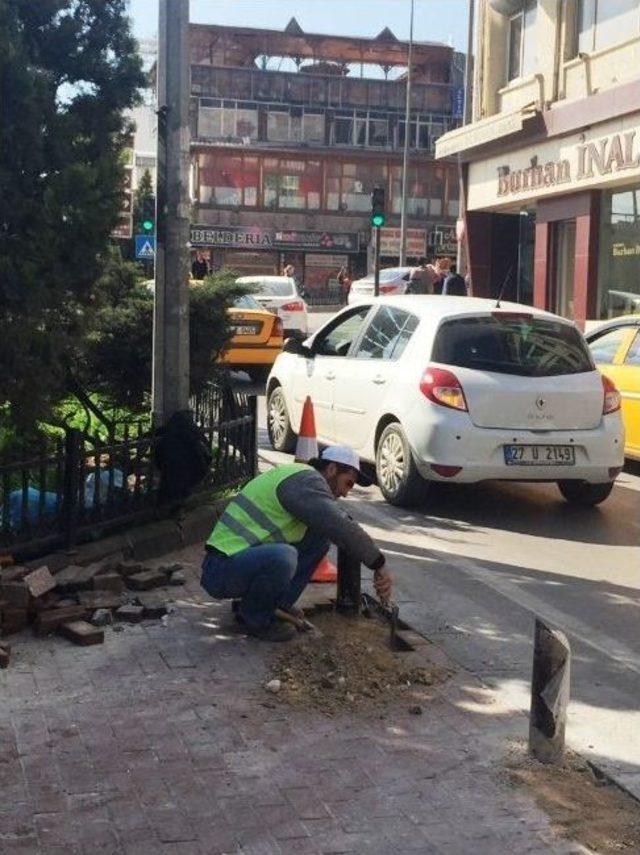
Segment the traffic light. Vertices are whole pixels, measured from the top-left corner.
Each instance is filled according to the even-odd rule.
[[[142,231],[148,234],[155,232],[155,198],[152,196],[147,196],[142,199],[141,210],[141,223]]]
[[[385,210],[385,189],[382,187],[375,187],[372,192],[371,197],[371,226],[378,228],[383,227],[386,219]]]

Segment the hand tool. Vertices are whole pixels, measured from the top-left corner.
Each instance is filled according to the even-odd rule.
[[[275,608],[275,615],[276,617],[289,623],[296,627],[299,632],[313,632],[314,634],[321,635],[320,632],[314,624],[305,618],[300,618],[280,608]]]

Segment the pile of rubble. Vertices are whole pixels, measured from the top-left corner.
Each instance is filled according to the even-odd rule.
[[[185,577],[180,564],[151,568],[133,561],[115,561],[84,566],[70,565],[53,574],[46,565],[33,569],[23,566],[8,566],[0,568],[0,667],[8,667],[12,649],[2,638],[18,632],[31,624],[37,637],[57,632],[79,645],[101,644],[104,640],[104,626],[116,621],[135,623],[145,619],[159,619],[165,615],[171,599],[169,592],[155,589],[183,585]]]

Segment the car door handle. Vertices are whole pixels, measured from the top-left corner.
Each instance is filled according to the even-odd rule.
[[[386,377],[385,377],[381,375],[377,375],[373,377],[373,383],[378,384],[384,384],[386,381]]]
[[[332,372],[330,372],[326,374],[325,377],[327,380],[331,380],[335,379],[335,374]]]

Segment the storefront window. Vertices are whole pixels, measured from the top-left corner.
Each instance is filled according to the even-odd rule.
[[[623,42],[640,34],[640,0],[580,0],[578,19],[578,51],[584,53],[590,53]]]
[[[371,193],[374,186],[386,186],[386,168],[384,164],[377,164],[369,162],[360,162],[356,163],[342,163],[341,199],[341,210],[353,212],[369,212],[371,207]]]
[[[258,165],[257,158],[225,155],[200,154],[199,159],[198,180],[199,184],[197,197],[200,204],[215,204],[225,206],[253,206],[257,205]]]
[[[598,317],[604,319],[630,313],[640,312],[640,184],[624,190],[602,192],[602,212],[599,259],[599,288]]]

